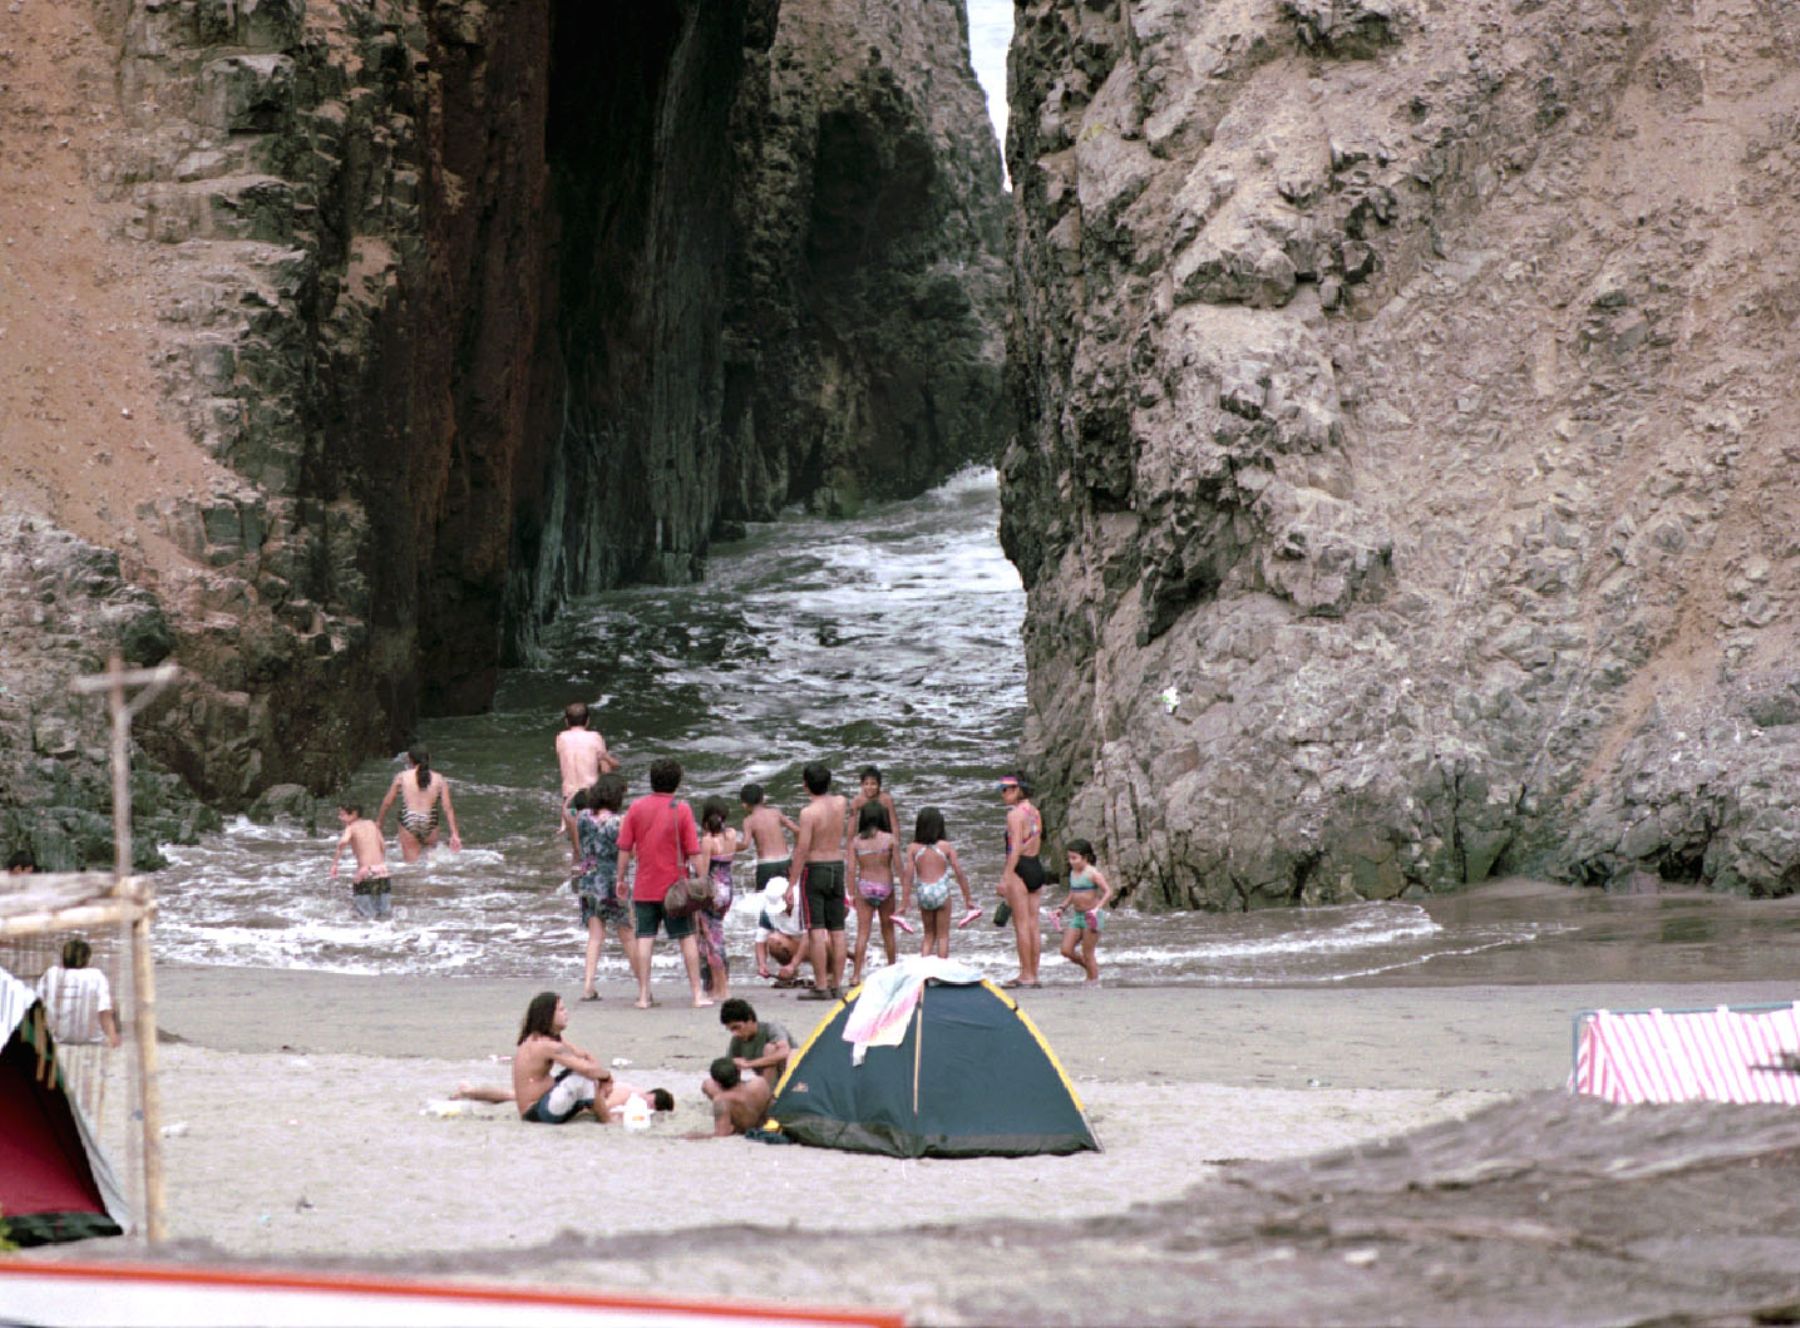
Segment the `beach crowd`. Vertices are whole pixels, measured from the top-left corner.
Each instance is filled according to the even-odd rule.
[[[698,812],[678,795],[684,772],[678,760],[662,756],[649,766],[650,792],[627,803],[628,785],[585,703],[568,704],[554,745],[562,784],[558,803],[574,866],[569,878],[586,944],[582,1000],[597,1000],[596,973],[608,935],[614,936],[636,982],[638,1008],[652,1008],[652,956],[659,933],[678,946],[695,1008],[730,996],[730,965],[723,922],[738,893],[737,863],[746,860],[759,914],[754,947],[757,976],[780,987],[802,986],[801,999],[831,1001],[861,982],[877,932],[888,964],[897,959],[897,929],[922,936],[920,954],[949,958],[952,932],[983,915],[940,808],[920,808],[909,841],[901,840],[898,811],[877,767],[862,766],[856,795],[836,794],[832,770],[816,761],[801,770],[807,802],[793,818],[773,806],[759,783],[741,787],[737,818],[723,797],[705,797]],[[354,800],[339,804],[340,834],[330,872],[336,877],[345,849],[355,858],[351,903],[360,916],[376,920],[392,916],[384,826],[396,806],[398,843],[409,864],[438,843],[441,827],[453,852],[462,847],[448,780],[431,768],[429,752],[414,746],[371,820]],[[1019,969],[1003,986],[1040,987],[1042,892],[1056,875],[1043,862],[1044,827],[1026,776],[1008,773],[995,786],[1006,807],[1006,855],[997,886],[996,925],[1012,924]],[[1068,895],[1052,912],[1062,932],[1061,955],[1098,983],[1097,949],[1112,889],[1087,840],[1071,839],[1066,846]],[[850,915],[857,919],[853,957],[847,928]],[[963,909],[953,918],[952,901],[959,892]]]

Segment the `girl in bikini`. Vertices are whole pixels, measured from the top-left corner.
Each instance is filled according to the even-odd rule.
[[[939,809],[928,806],[920,811],[916,823],[914,841],[909,847],[902,871],[903,893],[901,912],[905,914],[915,894],[920,907],[924,935],[921,956],[949,958],[951,876],[961,888],[965,910],[960,926],[979,916],[980,910],[973,905],[970,886],[952,845],[947,841],[944,817]]]
[[[1070,894],[1067,900],[1053,912],[1063,931],[1060,951],[1063,958],[1083,967],[1087,985],[1098,985],[1099,979],[1096,951],[1104,916],[1104,907],[1112,895],[1110,884],[1095,863],[1095,850],[1088,840],[1076,838],[1067,843]]]
[[[864,803],[858,815],[858,834],[852,844],[856,870],[855,905],[858,921],[857,945],[851,986],[858,986],[862,981],[873,920],[879,918],[887,964],[896,962],[896,943],[894,926],[895,884],[902,871],[898,841],[892,833],[887,811],[878,800]]]
[[[436,845],[440,814],[450,830],[449,844],[453,852],[460,851],[461,845],[447,780],[431,771],[429,752],[420,745],[408,751],[409,768],[395,777],[381,804],[376,820],[377,827],[383,826],[388,811],[398,797],[401,802],[398,823],[398,840],[406,863],[413,863],[425,849]]]
[[[728,826],[729,807],[723,799],[710,796],[702,806],[702,833],[699,840],[700,853],[708,859],[714,886],[712,905],[695,913],[703,963],[705,988],[714,998],[721,1000],[728,998],[728,968],[723,923],[733,899],[732,867],[735,856],[744,845],[738,830]]]

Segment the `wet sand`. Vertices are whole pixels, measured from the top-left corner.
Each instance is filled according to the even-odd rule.
[[[646,1135],[582,1124],[553,1129],[522,1126],[509,1106],[480,1106],[448,1118],[422,1112],[462,1080],[504,1084],[518,1019],[535,988],[509,981],[382,978],[228,969],[164,969],[159,976],[162,1027],[180,1040],[162,1049],[172,1229],[189,1255],[325,1262],[517,1280],[894,1305],[926,1321],[968,1320],[971,1305],[1014,1304],[1018,1319],[1063,1312],[1052,1260],[911,1259],[912,1239],[956,1247],[959,1229],[985,1242],[1017,1220],[1116,1218],[1137,1205],[1177,1200],[1244,1160],[1295,1158],[1457,1120],[1512,1096],[1561,1087],[1569,1068],[1569,1015],[1586,1006],[1690,1005],[1792,999],[1793,987],[1768,983],[1342,988],[1043,990],[1024,1002],[1077,1083],[1105,1152],[1068,1158],[897,1161],[829,1151],[678,1137],[709,1124],[695,1087],[726,1039],[714,1012],[674,1003],[638,1013],[621,987],[575,1009],[570,1037],[604,1057],[630,1060],[621,1078],[675,1091],[679,1110]],[[803,1039],[820,1008],[771,991],[740,991]],[[694,1239],[699,1254],[674,1258],[660,1231],[712,1227]],[[869,1253],[814,1265],[801,1255],[814,1241]],[[1073,1318],[1110,1323],[1132,1318],[1129,1283],[1121,1303]]]

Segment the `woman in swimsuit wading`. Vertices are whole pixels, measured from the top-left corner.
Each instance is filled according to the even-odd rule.
[[[397,837],[406,863],[416,862],[425,848],[436,846],[440,816],[449,828],[449,844],[452,851],[460,851],[461,844],[447,780],[431,771],[429,752],[420,745],[408,751],[409,768],[395,777],[381,804],[376,821],[377,827],[383,826],[388,811],[398,797],[401,801]]]
[[[855,899],[858,927],[852,986],[862,983],[873,920],[879,918],[887,964],[893,964],[896,959],[896,942],[894,926],[895,884],[902,870],[897,838],[892,833],[887,811],[878,800],[864,803],[858,817],[858,834],[853,843],[856,873]]]
[[[701,855],[707,859],[714,886],[713,903],[695,914],[704,973],[705,990],[715,999],[724,1000],[729,996],[728,985],[729,974],[723,924],[733,899],[732,864],[743,843],[738,830],[727,825],[729,809],[723,798],[709,797],[702,806],[702,831],[699,841]]]

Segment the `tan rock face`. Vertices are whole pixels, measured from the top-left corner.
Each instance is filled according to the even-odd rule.
[[[1094,836],[1145,901],[1235,907],[1443,890],[1502,871],[1551,872],[1594,882],[1647,876],[1774,893],[1800,887],[1800,670],[1794,665],[1796,349],[1794,317],[1800,18],[1766,5],[1240,0],[1149,3],[1022,4],[1012,58],[1012,165],[1018,309],[1010,347],[1021,433],[1005,459],[1003,537],[1028,586],[1029,750],[1071,832]]]

